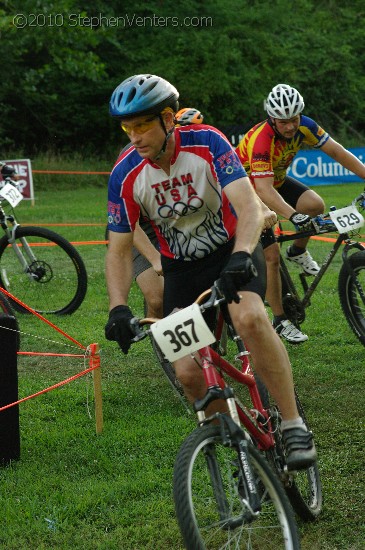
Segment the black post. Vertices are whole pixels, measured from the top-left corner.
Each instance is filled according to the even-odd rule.
[[[18,336],[16,318],[0,313],[0,407],[18,401],[17,348]],[[16,405],[0,412],[0,466],[9,464],[12,460],[16,460],[20,458],[20,440],[19,417],[19,405]]]

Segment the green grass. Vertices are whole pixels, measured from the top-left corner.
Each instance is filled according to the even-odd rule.
[[[104,326],[107,318],[108,304],[104,278],[105,245],[77,245],[84,259],[89,276],[88,292],[84,303],[72,316],[51,318],[58,326],[84,345],[99,343],[101,351],[104,421],[103,434],[95,435],[92,381],[88,376],[20,405],[21,459],[0,470],[0,506],[2,510],[0,547],[6,549],[130,549],[179,550],[182,545],[174,514],[172,495],[172,471],[175,456],[182,441],[195,425],[194,417],[188,414],[173,393],[155,361],[148,342],[144,341],[132,348],[128,356],[122,355],[115,344],[104,339]],[[336,259],[314,296],[303,327],[310,339],[301,346],[288,348],[298,389],[316,438],[324,493],[324,512],[313,525],[299,522],[303,550],[361,550],[365,536],[363,520],[364,500],[363,405],[364,349],[352,334],[340,310],[336,281],[341,258]],[[94,241],[104,239],[106,195],[106,177],[93,185],[81,185],[77,176],[55,176],[48,186],[38,186],[35,177],[35,206],[24,202],[16,209],[22,224],[83,223],[100,225],[51,227],[72,241]],[[86,368],[83,359],[19,357],[19,396],[25,397]],[[44,323],[28,315],[19,315],[22,351],[63,351],[66,340]],[[361,188],[358,184],[316,188],[328,205],[345,206]],[[143,315],[142,300],[137,288],[133,286],[130,303],[135,314]],[[331,245],[327,243],[311,242],[311,251],[316,259],[324,258]]]

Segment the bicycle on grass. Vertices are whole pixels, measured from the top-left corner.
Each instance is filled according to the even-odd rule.
[[[15,216],[14,209],[23,198],[17,187],[17,183],[7,176],[4,180],[4,185],[0,190],[0,225],[5,234],[0,240],[0,286],[40,314],[52,313],[61,315],[73,313],[82,303],[87,291],[87,275],[84,263],[79,253],[67,240],[58,234],[46,228],[29,226],[23,227],[19,224]],[[27,310],[11,299],[11,306],[17,311],[26,314]]]
[[[343,264],[339,272],[338,285],[339,298],[344,315],[350,327],[361,343],[365,346],[365,247],[360,243],[352,239],[364,223],[364,219],[360,211],[365,211],[365,190],[352,201],[351,205],[340,209],[332,206],[330,212],[316,217],[312,219],[313,230],[287,235],[281,234],[277,236],[277,241],[281,243],[298,238],[325,234],[334,232],[338,234],[337,239],[322,265],[318,274],[314,276],[309,286],[306,279],[313,276],[303,273],[299,275],[304,295],[300,297],[283,256],[280,259],[280,269],[282,284],[283,307],[286,315],[291,322],[298,326],[305,320],[307,307],[311,305],[311,298],[321,280],[343,243],[342,256]]]
[[[300,472],[287,471],[280,429],[281,416],[277,406],[271,401],[264,385],[253,373],[248,352],[236,333],[227,315],[219,308],[214,336],[210,331],[200,314],[225,302],[217,287],[213,286],[196,300],[195,304],[161,320],[133,318],[131,325],[136,335],[133,341],[138,341],[151,333],[168,360],[172,361],[190,353],[203,371],[208,389],[204,398],[195,402],[194,407],[198,417],[198,426],[183,443],[176,458],[174,469],[174,494],[176,515],[187,549],[222,548],[300,548],[294,516],[289,501],[299,516],[306,521],[314,520],[322,510],[322,494],[320,477],[317,463]],[[230,414],[218,414],[206,419],[204,410],[215,399],[225,399]],[[223,357],[225,353],[225,329],[229,335],[229,343],[236,347],[236,366]],[[303,409],[297,396],[298,411],[308,427]],[[250,401],[246,406],[243,401],[248,394]]]

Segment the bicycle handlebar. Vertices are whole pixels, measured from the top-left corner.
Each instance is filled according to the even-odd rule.
[[[215,281],[213,286],[200,294],[194,303],[198,304],[202,313],[207,310],[213,307],[216,307],[220,304],[226,302],[226,300],[218,286],[218,281]],[[135,343],[147,337],[150,333],[150,329],[143,329],[144,326],[152,324],[161,320],[157,318],[141,318],[133,317],[130,321],[130,326],[132,331],[135,335],[131,342]],[[209,296],[211,297],[207,301],[203,301]]]
[[[297,238],[302,238],[314,236],[318,234],[329,233],[334,232],[338,232],[337,228],[333,222],[330,217],[330,212],[322,214],[312,218],[312,229],[307,230],[303,231],[299,231],[286,235],[280,235],[276,237],[277,242],[282,242],[296,239]],[[365,209],[365,189],[361,194],[354,199],[350,204],[355,205],[359,202],[360,208]],[[333,207],[333,210],[336,210],[336,207]]]

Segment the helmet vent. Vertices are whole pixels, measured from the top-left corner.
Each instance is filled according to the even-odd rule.
[[[153,81],[147,86],[145,86],[145,88],[142,93],[142,95],[146,95],[148,94],[157,86],[158,82],[157,81]]]
[[[136,94],[136,88],[132,88],[129,93],[126,101],[126,104],[128,104],[133,101],[134,98]]]

